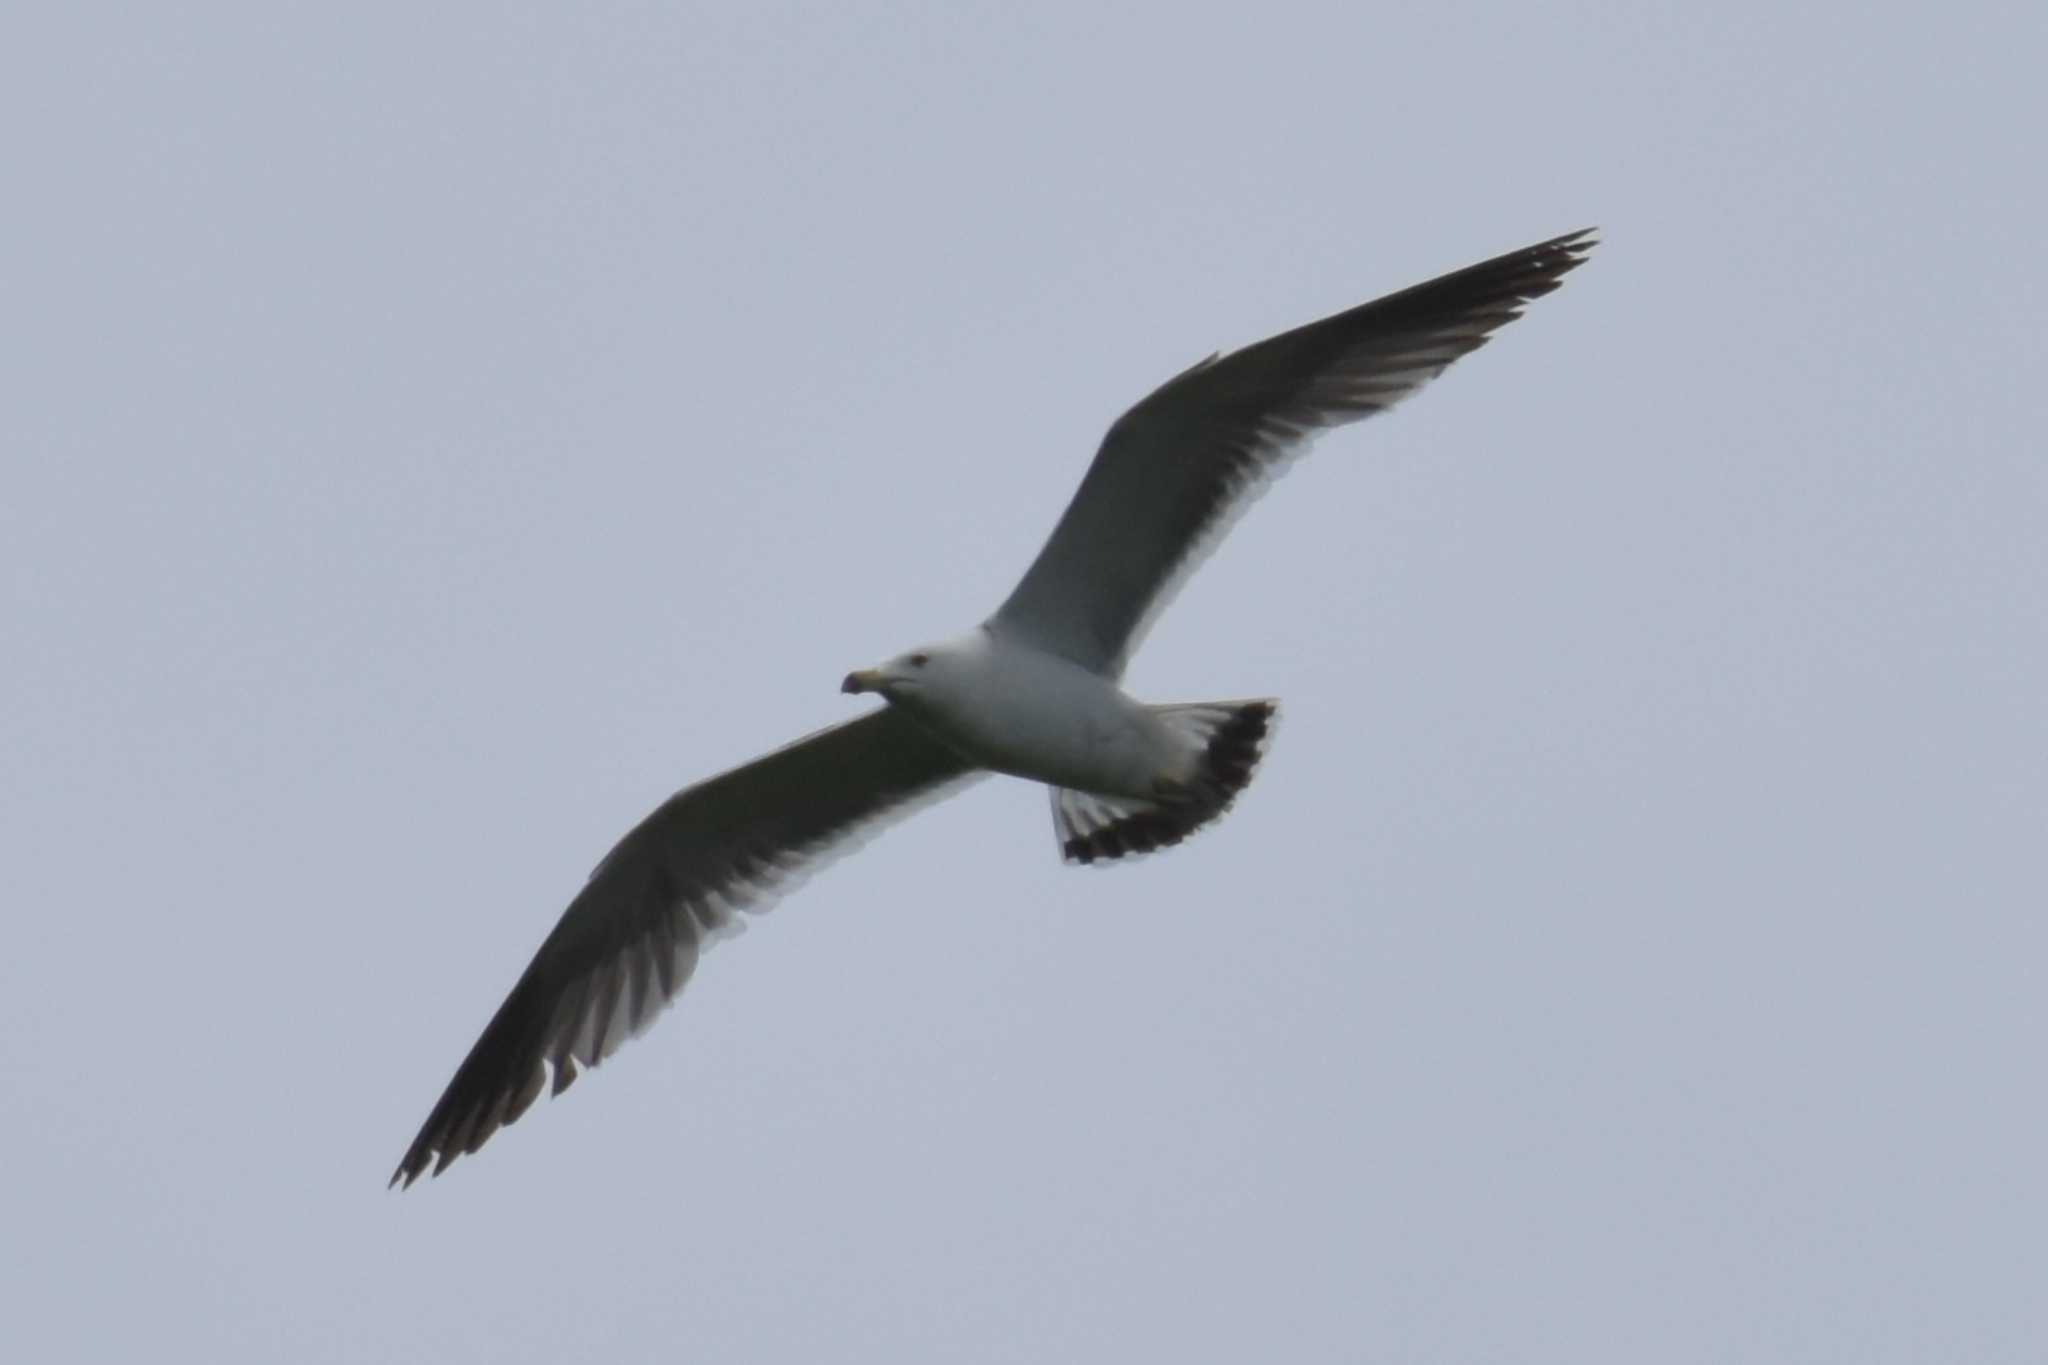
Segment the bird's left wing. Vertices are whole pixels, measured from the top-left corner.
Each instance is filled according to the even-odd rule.
[[[892,706],[826,729],[676,794],[622,839],[594,871],[463,1062],[391,1178],[408,1186],[431,1166],[435,1174],[521,1116],[551,1077],[557,1095],[575,1079],[578,1066],[594,1066],[651,1021],[689,978],[703,943],[730,925],[738,909],[757,910],[860,837],[961,785],[978,772]]]
[[[1406,398],[1519,314],[1527,302],[1554,289],[1594,245],[1590,229],[1523,248],[1198,364],[1155,390],[1115,423],[1043,550],[989,624],[1000,632],[1116,677],[1150,620],[1236,515],[1320,431],[1371,416]]]

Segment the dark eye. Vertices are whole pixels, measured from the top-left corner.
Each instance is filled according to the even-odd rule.
[[[929,663],[929,655],[923,652],[918,652],[910,655],[907,660],[911,666],[918,668],[924,668]]]

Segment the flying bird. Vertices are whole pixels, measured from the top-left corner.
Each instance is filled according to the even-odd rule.
[[[1118,682],[1147,625],[1236,516],[1320,432],[1383,412],[1423,387],[1576,269],[1596,242],[1590,228],[1509,253],[1192,366],[1162,385],[1114,422],[1051,536],[1006,601],[975,629],[846,675],[844,692],[878,694],[887,704],[678,792],[627,834],[596,867],[462,1063],[392,1176],[394,1186],[443,1169],[522,1115],[545,1087],[557,1094],[647,1026],[689,979],[703,946],[855,840],[993,771],[1045,784],[1063,858],[1093,864],[1174,845],[1227,811],[1256,769],[1276,719],[1271,698],[1157,706],[1128,697]]]

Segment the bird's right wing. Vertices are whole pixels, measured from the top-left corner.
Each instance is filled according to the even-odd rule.
[[[553,1094],[567,1088],[581,1066],[594,1066],[653,1019],[689,978],[703,943],[730,925],[739,909],[757,910],[864,835],[957,788],[979,773],[894,707],[886,708],[824,730],[676,794],[621,840],[594,871],[462,1063],[391,1178],[408,1186],[431,1166],[435,1174],[523,1114],[552,1075]]]
[[[1040,555],[989,623],[1000,632],[1110,676],[1117,676],[1152,618],[1240,512],[1316,434],[1384,411],[1412,394],[1519,314],[1528,302],[1554,289],[1594,246],[1590,230],[1559,237],[1472,266],[1198,364],[1158,388],[1116,421]]]

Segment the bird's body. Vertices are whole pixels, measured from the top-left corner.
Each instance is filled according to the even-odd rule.
[[[1510,253],[1193,366],[1164,384],[1114,423],[1051,537],[1008,599],[978,629],[847,675],[844,691],[880,693],[889,705],[823,730],[676,794],[621,840],[592,873],[455,1074],[391,1179],[407,1183],[479,1147],[551,1085],[556,1094],[650,1022],[687,980],[705,943],[863,835],[992,771],[1046,784],[1062,853],[1070,862],[1106,862],[1172,845],[1224,814],[1251,777],[1271,734],[1276,705],[1268,699],[1158,705],[1129,698],[1118,682],[1147,625],[1229,524],[1317,433],[1385,410],[1423,386],[1576,268],[1594,243],[1583,231]]]
[[[1057,655],[1017,642],[986,624],[964,636],[915,650],[870,673],[850,675],[845,689],[881,691],[967,761],[984,769],[1056,786],[1136,799],[1158,796],[1162,784],[1191,781],[1199,764],[1200,748],[1105,677]]]

